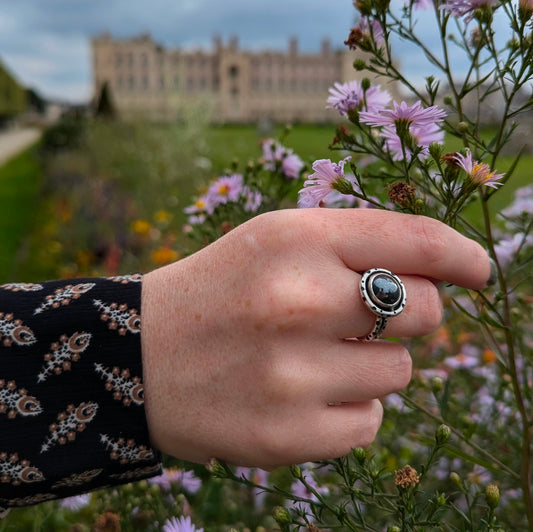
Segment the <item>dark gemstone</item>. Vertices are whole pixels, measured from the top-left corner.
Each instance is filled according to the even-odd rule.
[[[400,286],[392,279],[388,276],[382,274],[375,277],[372,281],[372,285],[373,291],[378,300],[387,305],[393,305],[399,301],[401,294]]]

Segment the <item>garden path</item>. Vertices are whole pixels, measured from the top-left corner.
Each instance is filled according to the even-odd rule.
[[[0,167],[11,158],[26,148],[30,146],[38,140],[41,134],[40,130],[36,128],[23,128],[0,132]]]

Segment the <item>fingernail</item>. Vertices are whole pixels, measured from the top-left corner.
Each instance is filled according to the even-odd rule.
[[[496,262],[491,258],[489,258],[490,264],[490,274],[489,278],[487,282],[487,286],[492,286],[496,284],[498,277],[498,271]]]

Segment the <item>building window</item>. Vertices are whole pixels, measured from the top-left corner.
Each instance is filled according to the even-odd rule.
[[[128,79],[128,86],[130,90],[133,90],[135,87],[135,78],[132,76],[131,75]]]
[[[233,65],[229,67],[228,71],[229,77],[233,79],[237,78],[239,74],[239,70],[238,66],[234,65]]]

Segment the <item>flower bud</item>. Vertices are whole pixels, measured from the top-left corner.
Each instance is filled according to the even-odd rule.
[[[370,79],[365,77],[365,78],[362,79],[361,83],[361,87],[365,93],[370,87],[371,85],[371,83]]]
[[[438,428],[435,434],[435,437],[437,445],[444,445],[449,439],[451,435],[451,431],[450,427],[444,424],[441,424]]]
[[[348,195],[352,194],[354,190],[353,187],[352,183],[345,178],[343,177],[339,177],[332,185],[333,188],[343,194]]]
[[[206,465],[207,470],[216,478],[227,478],[228,475],[226,469],[223,464],[213,457]]]
[[[452,105],[453,101],[451,97],[449,96],[445,96],[443,100],[443,103],[446,105]]]
[[[439,494],[436,499],[436,504],[439,506],[445,506],[447,502],[447,498],[444,493],[440,494]]]
[[[500,494],[499,489],[497,485],[493,483],[486,485],[485,494],[486,502],[491,509],[495,509],[498,505],[500,500]]]
[[[289,469],[293,477],[297,479],[302,479],[303,477],[301,468],[297,465],[291,465]]]
[[[290,514],[287,509],[281,506],[276,506],[273,510],[273,517],[277,524],[281,526],[290,524],[292,521]]]
[[[401,532],[401,529],[397,526],[391,526],[387,528],[387,532]]]
[[[356,59],[353,63],[353,68],[357,71],[362,71],[362,70],[366,69],[366,63],[364,60],[360,59]]]
[[[436,394],[442,390],[444,386],[444,380],[440,377],[433,377],[431,380],[431,388],[434,394]]]
[[[360,465],[364,464],[364,463],[366,459],[366,453],[365,449],[364,449],[360,447],[353,449],[352,453],[354,457]]]
[[[429,146],[429,152],[433,159],[435,160],[439,160],[442,155],[443,151],[443,147],[440,143],[434,142],[432,142]]]
[[[449,477],[451,482],[457,486],[457,487],[462,488],[462,482],[460,476],[455,472],[451,472]]]
[[[467,123],[462,121],[457,124],[457,129],[459,132],[460,133],[465,133],[467,132],[469,128]]]

